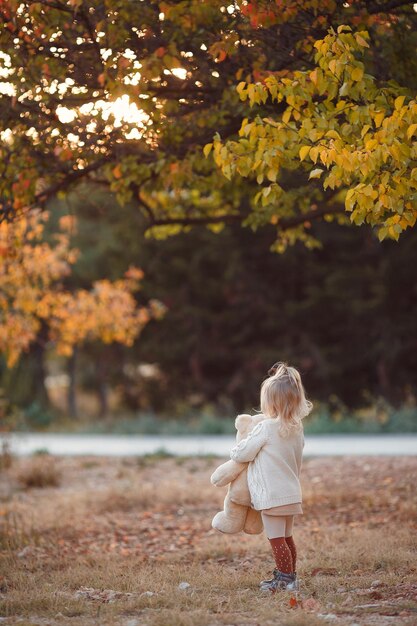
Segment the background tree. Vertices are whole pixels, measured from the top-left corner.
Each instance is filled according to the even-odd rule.
[[[69,290],[65,288],[65,279],[70,273],[70,267],[76,261],[77,252],[70,248],[69,232],[74,221],[64,216],[60,221],[61,231],[54,235],[54,246],[44,240],[44,223],[48,215],[34,213],[9,223],[3,222],[0,226],[0,249],[2,260],[0,267],[0,349],[6,356],[8,366],[13,367],[24,352],[36,341],[36,381],[39,385],[39,391],[34,395],[42,400],[46,395],[44,384],[45,375],[43,354],[49,341],[53,342],[59,355],[71,356],[75,347],[87,342],[120,343],[130,347],[150,318],[160,318],[164,311],[160,302],[151,299],[146,306],[138,306],[134,295],[139,289],[143,274],[140,269],[132,267],[126,272],[124,278],[113,281],[106,279],[94,281],[90,289]]]

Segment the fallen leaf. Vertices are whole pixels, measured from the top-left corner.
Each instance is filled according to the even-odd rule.
[[[323,575],[334,575],[338,573],[337,569],[335,568],[320,568],[320,567],[312,570],[311,574],[312,576]]]

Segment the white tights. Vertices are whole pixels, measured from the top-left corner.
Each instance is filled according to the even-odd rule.
[[[294,516],[286,516],[270,515],[262,511],[261,514],[265,531],[268,539],[271,539],[281,537],[288,537],[292,536],[293,530],[293,520]]]

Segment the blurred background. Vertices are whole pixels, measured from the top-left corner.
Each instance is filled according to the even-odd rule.
[[[128,204],[121,208],[113,196],[92,185],[84,185],[61,201],[55,199],[48,207],[52,215],[43,234],[46,241],[55,232],[60,215],[77,214],[77,224],[71,234],[71,245],[80,251],[66,288],[76,290],[103,278],[116,279],[132,264],[145,271],[138,302],[156,298],[167,308],[162,319],[149,321],[132,347],[94,342],[76,347],[71,357],[60,356],[39,341],[10,369],[1,363],[2,415],[14,429],[40,429],[130,433],[232,433],[235,413],[258,409],[259,386],[272,362],[283,359],[300,369],[309,396],[316,406],[307,424],[307,432],[408,432],[417,430],[417,285],[414,272],[417,265],[417,232],[406,232],[398,244],[392,241],[379,242],[371,229],[323,223],[313,226],[323,247],[309,252],[301,243],[281,255],[268,251],[276,236],[273,227],[255,233],[248,229],[229,226],[217,235],[203,228],[160,241],[144,237],[145,221]]]
[[[410,2],[294,2],[290,3],[238,2],[180,2],[112,3],[75,1],[61,3],[8,3],[0,36],[0,136],[5,164],[0,181],[0,351],[0,421],[3,429],[137,433],[233,433],[236,413],[258,410],[259,386],[272,364],[280,359],[298,367],[315,410],[307,422],[307,432],[417,432],[417,233],[414,227],[401,234],[400,241],[378,240],[377,227],[351,225],[343,205],[345,190],[324,190],[299,163],[281,171],[279,181],[285,191],[282,202],[270,207],[253,201],[263,185],[254,176],[226,178],[206,150],[217,132],[223,140],[236,138],[243,119],[266,115],[280,118],[283,106],[269,101],[252,108],[237,95],[238,81],[260,84],[267,76],[285,77],[314,68],[315,43],[341,27],[342,38],[359,37],[354,53],[381,86],[397,95],[394,110],[409,102],[416,91],[416,45],[417,4]],[[22,207],[35,207],[32,223],[24,223]],[[410,145],[415,133],[413,123],[407,131]],[[367,102],[362,114],[380,105]]]

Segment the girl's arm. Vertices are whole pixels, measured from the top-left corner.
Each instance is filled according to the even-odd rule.
[[[246,438],[239,442],[236,446],[232,448],[230,455],[231,459],[237,462],[248,462],[253,461],[261,449],[265,445],[267,438],[267,433],[265,425],[265,422],[261,422],[250,432]]]

